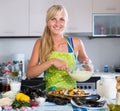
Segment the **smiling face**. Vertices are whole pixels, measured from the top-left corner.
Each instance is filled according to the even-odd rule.
[[[48,11],[46,20],[47,24],[48,27],[52,35],[57,35],[62,33],[63,32],[67,22],[67,13],[65,9],[63,7],[59,6],[53,6],[55,7],[51,7]]]
[[[62,33],[65,27],[65,23],[66,24],[64,11],[60,12],[62,13],[59,13],[49,20],[47,24],[51,32],[51,34],[58,34]]]

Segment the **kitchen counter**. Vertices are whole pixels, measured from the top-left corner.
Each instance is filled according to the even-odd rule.
[[[109,111],[107,107],[106,106],[103,108],[93,108],[95,109],[91,108],[90,109],[79,107],[77,107],[73,104],[75,103],[69,103],[66,105],[56,105],[55,103],[46,101],[45,103],[41,104],[38,105],[40,106],[33,108],[35,109],[30,108],[30,109],[26,111]],[[93,94],[96,94],[96,92],[92,90],[89,91]],[[16,111],[16,110],[12,109],[10,110],[8,111]],[[100,100],[106,100],[104,99],[100,98],[102,99]],[[3,110],[1,111],[5,111],[7,110]],[[17,111],[20,111],[18,109]]]
[[[107,73],[103,72],[93,72],[95,73],[91,76],[96,77],[111,76],[113,77],[117,76],[120,76],[120,73],[112,72],[105,72]]]
[[[77,107],[70,104],[67,104],[67,105],[55,105],[54,103],[46,102],[44,105],[39,106],[39,108],[44,110],[41,110],[41,111],[108,111],[108,109],[104,108],[104,109],[85,109],[85,108],[79,108],[79,107]],[[40,111],[40,110],[39,111]]]
[[[29,111],[108,111],[108,109],[106,108],[102,109],[104,108],[100,109],[92,109],[94,108],[90,109],[81,108],[71,105],[72,104],[62,105],[57,105],[53,103],[47,102],[43,103],[45,104],[39,105],[39,107],[34,108],[36,109],[28,110]],[[14,110],[8,110],[11,111],[16,111]],[[3,111],[5,111],[4,109]]]

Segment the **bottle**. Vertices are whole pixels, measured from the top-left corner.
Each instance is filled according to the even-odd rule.
[[[12,70],[12,76],[18,76],[19,68],[19,61],[13,61]]]
[[[100,32],[103,36],[105,33],[105,28],[102,26],[101,25]]]
[[[10,61],[8,61],[7,67],[10,71],[11,73],[12,71],[12,62]]]
[[[116,98],[116,102],[119,106],[120,104],[120,90],[117,90]]]
[[[2,92],[5,92],[10,90],[10,74],[9,76],[10,70],[6,67],[4,71],[2,82]]]
[[[108,65],[105,65],[104,68],[104,72],[108,72]]]
[[[18,75],[22,80],[23,72],[21,71],[23,71],[22,67],[23,69],[23,64],[21,60],[19,63],[19,70]]]
[[[116,104],[120,105],[120,76],[116,76],[116,82],[117,80],[116,89],[117,90],[116,97]]]

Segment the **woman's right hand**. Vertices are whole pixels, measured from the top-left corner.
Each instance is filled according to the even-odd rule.
[[[53,58],[55,59],[51,59],[52,65],[53,65],[60,70],[64,70],[68,71],[68,64],[64,61],[59,59]]]

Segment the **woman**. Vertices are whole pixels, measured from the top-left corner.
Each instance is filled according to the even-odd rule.
[[[84,47],[82,42],[79,38],[73,37],[73,38],[65,36],[63,34],[65,28],[67,23],[68,17],[66,9],[63,6],[59,5],[54,5],[48,9],[46,19],[46,26],[44,30],[44,32],[41,38],[38,39],[35,44],[34,47],[31,58],[28,65],[26,73],[27,73],[27,77],[30,78],[28,79],[36,77],[40,75],[44,72],[44,79],[47,80],[46,87],[46,89],[50,89],[50,88],[54,87],[58,89],[61,88],[65,88],[67,89],[76,87],[76,82],[69,76],[68,71],[75,68],[76,60],[77,58],[80,62],[84,61],[87,63],[89,63],[89,59],[85,52]],[[76,55],[77,53],[77,57]]]

